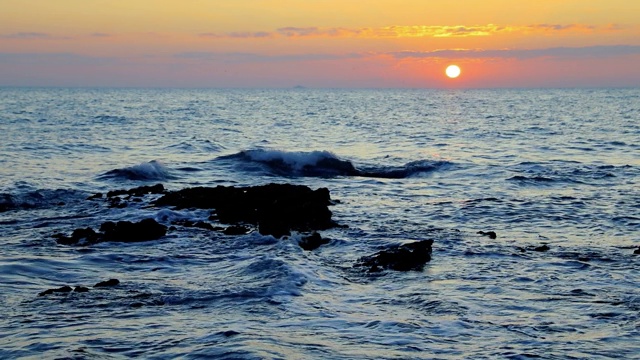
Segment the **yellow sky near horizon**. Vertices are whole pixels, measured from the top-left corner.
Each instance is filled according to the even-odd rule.
[[[1,0],[0,5],[2,9],[0,31],[5,32],[19,29],[34,31],[69,32],[141,32],[158,31],[173,32],[248,31],[267,30],[284,26],[355,27],[380,27],[396,25],[470,25],[487,23],[525,25],[544,23],[577,23],[599,25],[618,23],[634,24],[638,22],[637,16],[640,11],[640,2],[633,0],[538,0],[534,2],[524,2],[500,0],[458,0],[454,2],[414,0],[387,1],[337,0],[264,0],[236,0],[232,1],[210,0],[47,0]]]
[[[68,54],[109,60],[115,65],[135,58],[137,63],[180,63],[191,66],[196,61],[228,66],[235,62],[253,62],[260,65],[254,69],[272,69],[274,62],[295,62],[310,69],[313,61],[353,62],[378,59],[379,65],[393,70],[412,62],[412,68],[424,65],[427,59],[455,59],[457,53],[462,62],[487,62],[491,53],[493,62],[517,58],[567,56],[557,48],[587,48],[593,51],[575,51],[576,54],[601,57],[610,46],[610,56],[625,64],[640,51],[640,0],[540,0],[532,2],[497,0],[459,0],[453,1],[389,0],[236,0],[232,1],[208,0],[0,0],[0,53],[15,58],[16,54]],[[11,69],[26,68],[23,64],[12,60]],[[538,49],[548,49],[548,53],[533,53]],[[254,54],[239,58],[236,53]]]

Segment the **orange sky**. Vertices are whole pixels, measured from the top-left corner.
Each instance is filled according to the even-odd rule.
[[[473,0],[440,1],[410,0],[381,1],[371,0],[175,0],[0,0],[0,86],[246,87],[408,87],[443,88],[640,86],[640,0],[539,0],[535,1]],[[444,69],[451,62],[462,67],[462,75],[454,80],[445,78]]]

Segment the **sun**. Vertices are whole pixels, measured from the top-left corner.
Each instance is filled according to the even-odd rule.
[[[450,78],[456,78],[460,75],[461,71],[460,67],[456,65],[449,65],[446,69],[446,75]]]

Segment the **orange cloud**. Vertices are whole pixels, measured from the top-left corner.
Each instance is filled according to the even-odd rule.
[[[219,33],[207,33],[199,34],[200,37],[223,38],[260,38],[293,37],[305,38],[310,37],[334,37],[357,38],[407,38],[430,37],[436,38],[455,37],[488,36],[503,33],[520,33],[524,34],[541,33],[584,32],[604,31],[608,32],[622,30],[621,26],[612,24],[602,27],[583,24],[539,24],[515,26],[507,25],[486,24],[469,26],[463,25],[412,25],[408,26],[398,25],[374,28],[369,27],[355,28],[334,27],[330,28],[310,27],[283,27],[270,32],[241,32]]]

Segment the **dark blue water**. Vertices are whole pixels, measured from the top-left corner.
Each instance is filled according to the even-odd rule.
[[[148,358],[335,359],[530,358],[557,359],[640,358],[640,256],[633,254],[640,244],[640,89],[548,90],[174,90],[0,89],[0,305],[0,358],[60,358],[87,359]],[[118,209],[86,198],[94,193],[160,183],[173,190],[194,186],[259,185],[274,182],[328,188],[337,204],[331,207],[335,221],[349,226],[321,232],[331,242],[311,252],[298,247],[299,233],[280,240],[254,232],[236,237],[193,227],[169,234],[160,240],[129,244],[107,242],[84,247],[59,245],[50,235],[119,220],[137,221],[149,217],[168,225],[177,220],[208,220],[208,211],[149,207],[145,202]],[[420,272],[385,272],[374,277],[351,267],[359,258],[394,244],[434,238],[433,260]],[[37,296],[45,289],[94,284],[114,277],[121,281],[114,289]],[[496,231],[494,240],[477,231]]]

